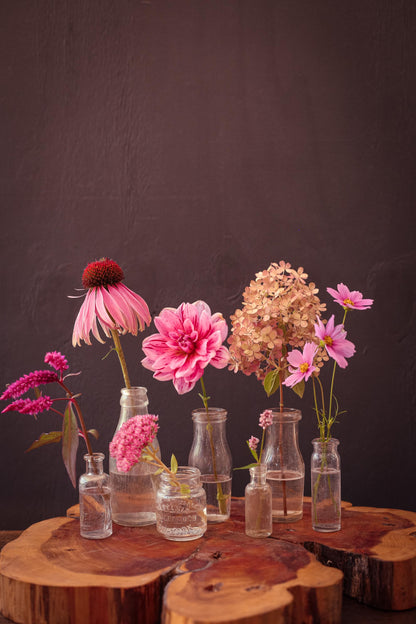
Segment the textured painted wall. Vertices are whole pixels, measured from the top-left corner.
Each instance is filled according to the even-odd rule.
[[[351,315],[349,336],[357,345],[357,354],[338,378],[337,394],[346,413],[333,433],[341,439],[344,499],[359,504],[415,509],[415,211],[415,3],[404,0],[285,1],[281,0],[89,0],[19,2],[3,0],[0,9],[1,144],[0,148],[2,339],[0,381],[2,387],[25,372],[41,367],[46,350],[61,349],[81,376],[72,380],[72,387],[80,391],[86,420],[102,433],[94,448],[106,451],[118,418],[121,375],[117,361],[99,344],[72,349],[71,332],[80,301],[67,299],[81,284],[82,269],[90,261],[105,255],[117,260],[125,270],[126,284],[148,300],[153,316],[164,307],[202,298],[228,318],[240,304],[243,289],[257,271],[282,258],[304,267],[335,314],[324,288],[342,281],[376,300],[373,311]],[[40,432],[57,428],[59,417],[47,412],[37,419],[17,414],[0,414],[0,528],[22,528],[45,517],[62,514],[78,498],[63,469],[59,446],[23,453]],[[199,405],[197,392],[179,397],[169,383],[156,382],[140,365],[140,340],[127,336],[124,343],[133,383],[148,387],[151,411],[161,416],[160,442],[166,459],[172,451],[185,463],[192,438],[191,409]],[[212,403],[229,408],[229,441],[236,466],[249,461],[245,440],[256,431],[259,411],[274,405],[254,378],[212,369],[205,376]],[[299,444],[308,466],[315,428],[310,387],[302,400],[287,400],[303,410]],[[237,473],[234,492],[241,495],[248,475]]]

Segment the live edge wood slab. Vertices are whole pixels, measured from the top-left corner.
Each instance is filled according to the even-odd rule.
[[[408,609],[416,606],[416,513],[393,510],[344,506],[341,532],[328,534],[317,533],[311,530],[310,502],[305,500],[303,521],[287,525],[275,524],[272,537],[263,540],[248,538],[244,533],[244,500],[233,498],[231,519],[224,524],[210,525],[203,539],[181,543],[167,541],[160,537],[153,526],[134,529],[114,525],[114,535],[104,540],[85,540],[79,536],[79,520],[72,518],[54,518],[33,525],[3,549],[0,555],[0,612],[15,622],[23,624],[142,624],[206,624],[210,623],[255,624],[306,623],[339,624],[341,620],[342,591],[369,605],[394,610]]]

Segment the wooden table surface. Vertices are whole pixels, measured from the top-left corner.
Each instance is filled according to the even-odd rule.
[[[273,540],[250,540],[254,547],[262,549],[267,541],[276,554],[276,544],[292,544],[295,550],[304,545],[318,560],[327,565],[341,569],[344,574],[344,588],[349,595],[343,595],[341,624],[416,624],[416,608],[404,609],[407,604],[416,605],[416,513],[364,508],[354,508],[346,503],[343,515],[343,528],[341,532],[332,534],[317,534],[311,531],[309,506],[306,501],[304,520],[290,525],[274,524]],[[184,543],[183,552],[192,544],[200,544],[200,555],[204,556],[204,548],[212,541],[217,548],[223,539],[230,545],[234,540],[244,552],[240,560],[252,556],[250,543],[241,535],[241,542],[238,535],[244,532],[244,513],[243,500],[233,499],[231,524],[216,525],[207,532],[207,537],[192,543]],[[44,523],[47,528],[51,522],[54,529],[63,521],[64,535],[66,540],[70,539],[63,550],[58,541],[54,550],[47,550],[55,563],[62,550],[73,551],[75,556],[71,561],[67,559],[64,569],[64,576],[75,571],[74,562],[80,557],[79,525],[67,525],[65,519],[52,519],[30,527],[36,532]],[[192,567],[181,571],[190,572],[174,578],[183,581],[178,586],[182,594],[186,596],[187,578],[193,577],[195,584],[199,573],[196,568],[194,575]],[[140,543],[150,539],[152,550],[158,537],[154,527],[146,527],[146,531],[141,528]],[[0,531],[0,547],[19,536],[20,532]],[[349,596],[354,595],[372,605],[385,601],[388,607],[397,610],[384,610],[361,604]],[[16,552],[7,558],[6,571],[9,565],[13,568]],[[160,540],[163,549],[167,552],[174,543]],[[371,587],[380,583],[376,575],[372,578],[374,564],[381,583],[381,589]],[[119,547],[115,541],[110,554],[117,557]],[[391,589],[399,578],[399,593]],[[0,624],[12,622],[0,614]],[[124,534],[119,527],[115,527],[115,536]],[[24,548],[22,560],[24,567],[26,560],[26,552]],[[182,548],[179,545],[179,557],[183,557]],[[335,584],[339,573],[334,569]],[[75,623],[85,624],[76,616]],[[55,529],[52,543],[58,534]],[[90,540],[80,540],[85,543],[91,544]],[[145,550],[141,547],[141,553],[145,554]],[[127,574],[133,574],[132,568]],[[36,583],[36,575],[32,583]],[[137,622],[134,615],[132,621]]]

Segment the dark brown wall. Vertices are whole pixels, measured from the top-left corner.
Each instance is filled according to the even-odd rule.
[[[123,266],[127,284],[145,297],[154,315],[162,308],[201,298],[228,318],[241,301],[241,292],[257,271],[282,258],[305,268],[330,304],[324,288],[342,281],[376,299],[373,311],[351,315],[350,338],[357,343],[357,354],[338,378],[337,394],[346,413],[333,433],[340,438],[343,467],[343,498],[354,503],[415,509],[415,188],[415,50],[416,4],[411,0],[289,0],[70,0],[3,0],[0,7],[1,231],[1,386],[33,368],[41,368],[45,351],[58,348],[69,357],[72,371],[83,370],[71,387],[81,391],[86,419],[102,433],[96,448],[105,452],[118,418],[121,375],[114,357],[101,361],[108,348],[98,344],[72,349],[71,333],[79,302],[68,298],[80,284],[82,269],[89,261],[107,254]],[[57,446],[23,453],[40,432],[58,428],[57,416],[46,413],[37,419],[9,413],[0,416],[1,528],[20,528],[44,517],[64,513],[77,496],[66,477]],[[128,335],[124,341],[134,383],[148,387],[152,411],[161,415],[160,441],[167,459],[172,451],[185,463],[192,438],[190,411],[200,403],[196,392],[180,397],[169,383],[156,382],[140,365],[140,342]],[[245,440],[256,431],[258,412],[271,405],[256,379],[212,369],[205,377],[214,404],[229,408],[229,438],[236,466],[248,462]],[[307,466],[315,427],[310,387],[302,401],[291,401],[304,412],[299,438]],[[235,493],[241,495],[248,475],[237,473]]]

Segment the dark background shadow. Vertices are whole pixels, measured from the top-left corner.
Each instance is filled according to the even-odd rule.
[[[349,316],[349,336],[357,345],[357,354],[337,379],[337,394],[346,413],[335,429],[343,464],[343,498],[357,504],[415,509],[415,173],[415,3],[407,1],[191,0],[160,1],[90,0],[19,2],[3,0],[0,7],[1,153],[1,262],[2,316],[1,387],[24,373],[43,367],[44,352],[57,349],[68,355],[72,372],[83,371],[70,385],[79,392],[87,423],[101,432],[94,449],[106,452],[118,419],[121,372],[113,355],[101,362],[109,347],[98,344],[72,349],[70,336],[80,302],[66,298],[81,286],[81,271],[89,261],[108,255],[124,268],[126,285],[140,293],[148,302],[153,316],[164,307],[202,298],[228,319],[241,302],[241,293],[257,271],[282,258],[304,269],[318,286],[331,314],[339,311],[324,289],[341,281],[375,299],[374,310]],[[62,514],[78,499],[64,471],[58,446],[23,453],[40,432],[59,428],[59,417],[50,412],[35,418],[14,413],[0,415],[1,529],[19,529],[46,517]],[[198,391],[179,397],[170,382],[158,382],[140,365],[142,337],[154,332],[154,325],[138,338],[127,336],[123,341],[133,383],[148,387],[151,412],[161,415],[160,443],[166,460],[172,451],[185,463],[192,439],[191,409],[199,406]],[[258,414],[274,404],[254,377],[211,369],[205,375],[212,404],[229,409],[228,435],[235,467],[249,462],[245,440],[257,431]],[[301,401],[288,395],[287,402],[303,411],[299,442],[307,467],[316,430],[310,387]],[[248,475],[245,471],[235,475],[234,495],[242,495]],[[84,466],[79,452],[79,473]]]

